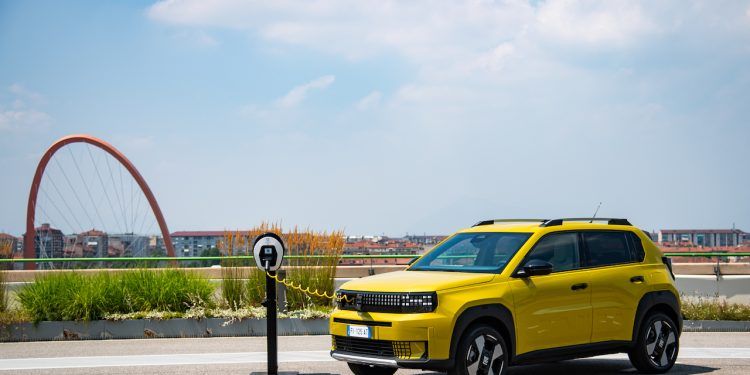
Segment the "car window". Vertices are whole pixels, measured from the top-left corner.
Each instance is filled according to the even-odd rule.
[[[501,271],[512,257],[530,237],[530,233],[493,232],[495,233],[460,233],[453,236],[417,260],[408,270],[417,271],[444,271],[467,272],[482,272],[493,273]]]
[[[632,262],[633,260],[625,232],[609,231],[595,232],[583,232],[584,241],[586,245],[588,257],[588,265],[593,267]]]
[[[556,233],[547,235],[540,240],[528,256],[526,262],[530,260],[540,260],[548,262],[553,265],[553,272],[560,272],[580,268],[580,253],[577,233],[570,232],[568,233]]]
[[[631,232],[627,232],[631,240],[632,254],[633,258],[641,263],[645,257],[645,253],[643,245],[641,239],[635,234]]]

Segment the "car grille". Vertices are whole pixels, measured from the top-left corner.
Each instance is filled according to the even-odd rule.
[[[376,340],[338,336],[334,336],[334,350],[356,354],[384,357],[407,359],[412,356],[411,347],[411,342],[407,341],[396,341]]]
[[[343,310],[351,310],[367,312],[400,313],[410,313],[429,312],[434,311],[437,305],[437,297],[434,292],[420,293],[388,292],[365,292],[340,290],[338,293],[339,299],[339,308]]]

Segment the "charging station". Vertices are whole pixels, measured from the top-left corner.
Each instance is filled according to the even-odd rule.
[[[261,235],[255,240],[253,248],[253,254],[258,268],[266,272],[266,298],[263,304],[267,310],[266,321],[267,319],[267,374],[272,375],[278,375],[278,346],[277,323],[277,306],[276,281],[274,277],[277,271],[281,266],[283,259],[285,248],[283,241],[277,234],[269,232]]]

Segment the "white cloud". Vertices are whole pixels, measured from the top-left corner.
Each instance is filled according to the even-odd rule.
[[[537,18],[539,31],[547,37],[570,43],[606,44],[625,45],[646,34],[658,31],[656,25],[643,10],[637,2],[626,0],[590,1],[557,0],[545,2],[540,6]]]
[[[339,54],[351,59],[359,59],[383,53],[395,52],[415,62],[454,59],[466,51],[486,49],[488,40],[512,38],[534,19],[534,8],[525,1],[511,0],[498,3],[483,1],[453,2],[373,0],[358,1],[355,6],[344,0],[302,1],[281,0],[272,2],[224,0],[213,1],[195,0],[171,0],[157,3],[148,9],[150,19],[173,25],[193,27],[221,27],[254,32],[271,41],[307,46],[319,50]]]
[[[506,42],[501,44],[489,51],[481,54],[469,65],[469,69],[479,69],[494,72],[500,72],[504,66],[515,51],[514,45]]]
[[[277,101],[277,105],[282,108],[290,108],[295,106],[304,101],[310,90],[323,90],[330,86],[335,80],[335,76],[331,75],[327,75],[318,78],[307,83],[297,86],[292,89],[283,97]]]
[[[31,100],[37,102],[43,101],[43,96],[38,93],[33,91],[18,83],[13,83],[8,87],[8,91],[12,94],[19,98]]]
[[[380,104],[382,96],[380,91],[375,90],[370,93],[358,101],[355,106],[359,110],[366,110],[371,109],[376,107]]]
[[[29,110],[5,110],[0,107],[0,131],[6,131],[27,130],[49,124],[51,119],[50,116],[43,112],[31,109]]]
[[[219,43],[216,39],[205,31],[201,30],[183,30],[174,35],[177,38],[199,46],[212,47],[218,45]]]
[[[13,97],[7,106],[0,102],[0,131],[26,131],[48,126],[51,122],[51,117],[46,113],[33,107],[37,104],[43,101],[43,96],[15,82],[6,89]],[[31,102],[32,106],[29,106],[27,102]]]
[[[220,27],[253,32],[271,41],[304,46],[354,59],[361,59],[375,55],[396,53],[418,64],[443,65],[468,65],[492,46],[506,48],[519,38],[535,43],[540,40],[595,46],[624,46],[658,30],[652,14],[643,9],[639,2],[622,0],[594,1],[549,0],[535,5],[525,0],[437,2],[425,0],[406,1],[388,0],[361,0],[354,5],[344,0],[294,1],[280,0],[272,2],[229,0],[167,0],[158,2],[149,8],[147,13],[150,18],[159,22],[202,29],[206,27]]]

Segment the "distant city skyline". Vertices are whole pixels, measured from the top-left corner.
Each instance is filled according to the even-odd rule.
[[[589,217],[603,201],[599,216],[624,217],[646,230],[681,228],[750,230],[750,105],[750,6],[749,2],[555,1],[460,2],[378,1],[255,2],[181,0],[120,2],[46,1],[0,2],[0,232],[23,234],[29,185],[40,156],[54,140],[72,133],[88,133],[114,144],[132,160],[152,187],[171,231],[248,228],[266,221],[321,230],[342,230],[350,234],[448,234],[484,219],[511,217]],[[58,223],[52,225],[89,228],[90,223]]]

